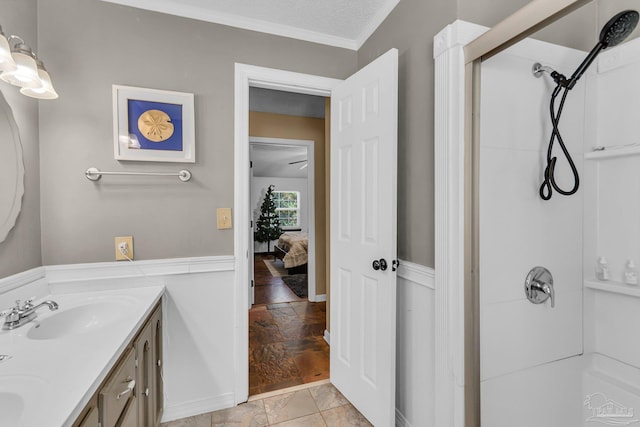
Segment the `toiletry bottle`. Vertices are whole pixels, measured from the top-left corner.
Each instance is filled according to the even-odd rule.
[[[607,262],[605,257],[602,256],[598,258],[598,262],[596,270],[596,277],[598,280],[605,281],[609,280],[609,270]]]
[[[624,282],[629,285],[638,285],[638,271],[634,264],[633,260],[628,260],[624,273]]]

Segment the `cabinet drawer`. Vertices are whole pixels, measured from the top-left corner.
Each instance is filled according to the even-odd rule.
[[[111,427],[116,426],[119,419],[123,414],[124,409],[129,406],[135,395],[133,388],[135,384],[136,371],[135,368],[135,357],[133,349],[129,349],[126,354],[120,365],[114,372],[112,376],[100,391],[99,398],[99,404],[101,416],[101,422],[103,427]]]

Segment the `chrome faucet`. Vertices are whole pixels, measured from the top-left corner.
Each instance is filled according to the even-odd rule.
[[[525,293],[529,301],[535,304],[540,304],[549,299],[551,307],[555,308],[555,292],[552,274],[546,268],[538,266],[533,268],[528,274],[525,281]]]
[[[531,288],[536,290],[542,292],[548,296],[544,299],[550,299],[552,308],[555,307],[555,292],[552,284],[536,282],[535,281],[531,284]]]
[[[40,308],[46,306],[52,311],[57,310],[59,306],[55,301],[47,300],[37,305],[33,306],[33,299],[30,299],[25,302],[23,306],[20,305],[20,300],[16,300],[16,304],[13,308],[0,312],[0,317],[5,317],[5,321],[3,325],[2,329],[7,330],[11,330],[19,327],[31,321],[37,317],[36,311]]]

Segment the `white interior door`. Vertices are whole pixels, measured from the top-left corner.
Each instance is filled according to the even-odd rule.
[[[394,262],[396,258],[397,222],[396,184],[397,180],[397,75],[398,53],[396,49],[392,49],[332,90],[331,125],[331,348],[331,381],[375,427],[387,427],[395,425],[395,371],[396,275]],[[376,270],[373,265],[375,260],[379,264]]]

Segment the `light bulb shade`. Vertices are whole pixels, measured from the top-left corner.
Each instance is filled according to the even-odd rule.
[[[18,45],[12,52],[12,56],[17,66],[17,70],[4,72],[0,75],[0,79],[13,85],[25,88],[37,88],[42,84],[38,75],[36,62],[31,54],[31,50],[24,45]]]
[[[34,98],[41,99],[57,99],[58,95],[53,86],[50,76],[46,70],[42,67],[38,67],[38,75],[40,80],[41,86],[33,88],[24,87],[19,90],[24,95]]]
[[[4,34],[0,33],[0,71],[5,72],[11,72],[16,70],[17,66],[11,54],[11,50],[8,42]]]

